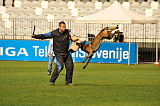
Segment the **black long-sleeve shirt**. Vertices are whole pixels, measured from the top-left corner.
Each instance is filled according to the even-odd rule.
[[[36,34],[35,37],[37,39],[44,39],[53,38],[53,50],[55,54],[55,55],[59,53],[70,53],[68,52],[69,46],[69,44],[71,36],[73,36],[73,35],[70,30],[67,29],[63,32],[59,32],[59,29],[55,29],[57,30],[54,30],[48,33],[42,34]]]

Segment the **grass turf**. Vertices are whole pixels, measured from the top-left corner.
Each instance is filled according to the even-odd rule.
[[[79,63],[75,63],[73,82],[76,86],[68,86],[64,85],[65,83],[65,70],[62,71],[57,81],[55,86],[50,86],[49,83],[50,76],[47,75],[47,62],[31,62],[9,61],[0,61],[0,106],[33,106],[60,106],[64,105],[73,106],[86,106],[84,105],[91,106],[160,106],[160,68],[156,65],[151,64],[131,65],[130,66],[121,64],[96,64],[90,63],[86,70],[83,70],[82,67],[85,64]]]

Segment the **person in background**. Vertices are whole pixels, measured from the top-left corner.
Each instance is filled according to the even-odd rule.
[[[118,42],[119,40],[120,43],[124,43],[124,37],[123,32],[119,32],[119,36],[117,35],[113,38],[113,42]]]
[[[119,42],[124,43],[124,36],[123,32],[120,32],[119,41]]]
[[[53,61],[56,66],[56,60],[55,55],[53,49],[53,39],[50,39],[48,47],[48,52],[46,57],[49,58],[48,65],[48,75],[51,75],[52,69],[52,67]]]

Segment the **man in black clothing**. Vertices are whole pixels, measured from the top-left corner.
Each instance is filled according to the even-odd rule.
[[[73,68],[74,66],[71,55],[70,54],[68,50],[69,48],[69,44],[70,40],[73,35],[70,30],[66,29],[66,25],[65,22],[61,21],[59,24],[59,28],[56,29],[51,32],[44,34],[31,35],[33,36],[31,37],[38,39],[42,39],[53,38],[53,50],[55,54],[57,60],[56,64],[57,64],[51,77],[50,82],[51,85],[55,85],[55,82],[59,75],[59,74],[63,69],[63,68],[65,64],[66,72],[66,85],[72,85]]]

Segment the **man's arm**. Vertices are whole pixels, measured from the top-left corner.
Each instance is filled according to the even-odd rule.
[[[78,36],[77,36],[74,34],[69,30],[69,34],[71,38],[71,41],[75,41],[74,42],[78,40],[79,40]]]
[[[69,30],[69,35],[72,37],[76,35],[74,34],[70,31]]]
[[[44,39],[53,38],[52,36],[52,32],[47,32],[49,33],[42,34],[38,34],[32,35],[32,38],[40,39]]]
[[[77,36],[71,32],[69,32],[71,39],[71,41],[75,42],[79,40],[80,40],[78,36]]]

